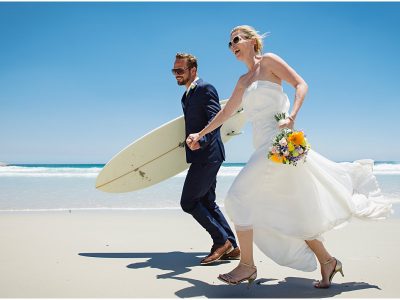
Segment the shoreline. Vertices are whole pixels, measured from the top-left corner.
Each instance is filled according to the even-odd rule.
[[[84,297],[105,298],[174,298],[179,297],[236,298],[323,298],[328,297],[361,298],[382,298],[399,297],[400,289],[395,282],[400,263],[397,257],[400,246],[400,220],[368,221],[353,220],[344,228],[331,231],[324,235],[327,247],[331,253],[342,261],[345,277],[335,276],[331,289],[319,290],[312,287],[313,280],[320,278],[319,271],[303,272],[280,266],[273,262],[255,247],[255,260],[258,267],[258,279],[249,291],[244,283],[237,286],[228,286],[217,280],[218,274],[228,272],[236,265],[237,261],[226,261],[208,266],[198,265],[201,257],[207,255],[212,243],[207,233],[188,215],[179,210],[96,211],[22,212],[0,212],[0,238],[2,242],[0,249],[0,262],[3,271],[0,283],[0,297],[5,298],[48,298],[80,298]]]
[[[103,212],[111,211],[109,212],[118,211],[125,212],[132,211],[171,211],[169,210],[176,211],[181,211],[181,207],[161,207],[163,208],[156,207],[140,208],[142,207],[134,208],[128,208],[130,207],[125,208],[99,207],[91,207],[87,208],[48,208],[40,209],[42,208],[34,209],[8,209],[0,210],[0,215],[4,213],[4,214],[11,213],[35,213],[56,212],[54,213],[61,212],[71,213],[78,212],[100,212],[105,211]],[[223,205],[219,205],[220,209],[224,207]]]
[[[178,213],[183,211],[181,207],[118,207],[89,207],[85,208],[39,208],[17,209],[0,209],[0,216],[4,214],[26,214],[33,213],[31,214],[40,213],[70,213],[68,214],[83,212],[93,213],[98,212],[122,212],[120,213],[129,212],[154,212],[173,211]],[[400,200],[394,199],[391,202],[393,206],[393,213],[386,219],[390,220],[395,219],[400,219]],[[220,209],[224,210],[224,202],[217,202]],[[396,209],[397,205],[399,209]]]

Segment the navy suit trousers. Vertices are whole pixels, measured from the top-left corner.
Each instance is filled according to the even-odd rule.
[[[215,189],[216,187],[216,177],[222,163],[223,162],[216,162],[214,163],[192,163],[188,171],[183,188],[181,200],[181,206],[184,211],[192,215],[197,221],[212,237],[214,244],[220,245],[224,244],[227,239],[231,241],[234,247],[238,247],[233,233],[230,227],[215,201],[216,197]]]

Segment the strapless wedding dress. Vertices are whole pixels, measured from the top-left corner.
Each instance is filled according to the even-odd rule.
[[[305,271],[314,271],[318,265],[315,256],[304,240],[322,239],[322,234],[345,223],[352,217],[371,219],[379,219],[387,217],[391,212],[391,204],[383,198],[376,179],[372,173],[373,160],[361,160],[350,163],[338,163],[328,160],[311,149],[308,154],[306,162],[299,162],[296,166],[280,164],[271,161],[266,157],[273,140],[279,131],[274,114],[288,111],[290,104],[287,96],[280,85],[272,82],[259,80],[252,83],[246,90],[243,96],[243,106],[246,117],[253,125],[253,141],[255,150],[248,162],[235,179],[225,198],[225,207],[228,215],[234,223],[237,230],[253,229],[254,241],[258,248],[278,264]]]

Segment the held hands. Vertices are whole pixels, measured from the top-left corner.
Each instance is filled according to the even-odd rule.
[[[200,137],[201,136],[197,133],[193,133],[195,134],[191,134],[187,137],[186,142],[187,146],[193,151],[200,149],[200,145],[198,141],[199,141]]]

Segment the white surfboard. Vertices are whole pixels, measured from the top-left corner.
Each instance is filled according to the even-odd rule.
[[[132,143],[118,153],[106,164],[97,177],[96,182],[96,188],[105,192],[116,193],[129,192],[145,188],[160,182],[173,176],[187,169],[189,165],[186,161],[184,145],[186,139],[185,134],[184,117],[181,116],[173,120],[160,126]],[[242,107],[235,112],[235,113],[221,128],[221,138],[224,143],[234,136],[241,134],[241,130],[245,124],[245,120]],[[226,104],[227,100],[220,102],[222,107]]]

